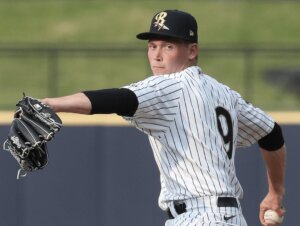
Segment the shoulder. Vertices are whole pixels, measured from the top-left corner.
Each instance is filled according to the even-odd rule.
[[[146,87],[149,88],[154,88],[159,89],[160,87],[164,88],[164,87],[172,85],[175,86],[183,86],[183,84],[187,77],[190,77],[201,74],[201,69],[197,66],[193,66],[182,70],[182,71],[169,74],[155,75],[149,77],[135,83],[133,83],[124,87],[125,88],[133,89],[133,90]]]
[[[136,88],[149,87],[147,88],[156,87],[163,87],[169,84],[179,84],[181,80],[180,75],[179,77],[177,73],[173,73],[175,74],[157,75],[151,76],[143,80],[131,84],[125,87],[132,88]]]

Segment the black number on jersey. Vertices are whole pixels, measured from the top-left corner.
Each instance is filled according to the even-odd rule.
[[[232,156],[233,146],[233,129],[232,120],[230,115],[228,111],[222,107],[218,107],[214,110],[216,110],[217,122],[217,124],[219,132],[223,139],[228,157],[229,157],[230,160]],[[225,123],[227,128],[224,128],[225,124],[224,126]]]

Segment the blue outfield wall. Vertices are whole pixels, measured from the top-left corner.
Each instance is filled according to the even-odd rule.
[[[30,174],[20,180],[16,180],[17,167],[16,163],[9,154],[0,150],[0,226],[6,226],[143,226],[163,226],[167,215],[159,209],[157,203],[160,186],[158,171],[156,167],[151,149],[146,136],[132,127],[80,126],[65,126],[53,141],[49,143],[49,164],[44,170]],[[259,204],[267,190],[265,170],[257,145],[243,150],[238,150],[236,157],[236,165],[239,178],[244,188],[245,194],[242,203],[244,214],[250,226],[260,225],[258,219]],[[287,212],[284,226],[299,226],[297,217],[300,213],[299,205],[300,201],[299,161],[300,157],[299,143],[300,125],[283,126],[288,150],[287,173],[286,177],[287,183],[287,192],[285,202]],[[6,138],[9,126],[0,126],[0,133],[1,143]]]

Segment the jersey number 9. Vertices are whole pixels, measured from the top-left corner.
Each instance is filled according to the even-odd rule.
[[[227,153],[229,159],[231,159],[232,155],[233,147],[233,129],[232,120],[230,115],[228,111],[222,107],[218,107],[214,110],[216,110],[217,122],[218,130],[223,139],[225,145],[225,149]]]

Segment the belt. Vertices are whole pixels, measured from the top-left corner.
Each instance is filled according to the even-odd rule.
[[[238,208],[238,203],[236,198],[230,197],[218,197],[217,202],[217,207],[233,207]],[[179,215],[186,212],[186,205],[183,201],[183,203],[174,203],[174,208],[177,214]],[[170,219],[174,219],[174,217],[171,212],[169,208],[167,211],[169,218]]]

